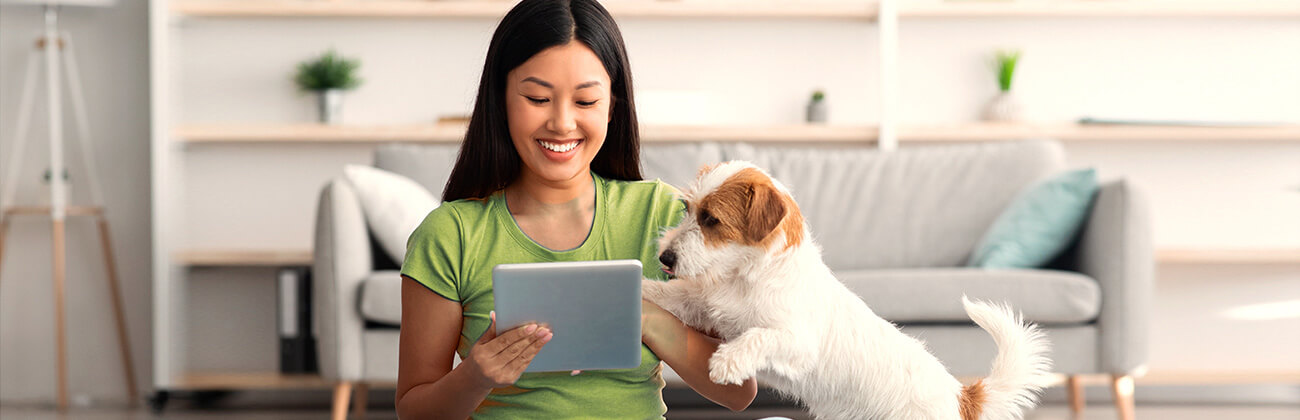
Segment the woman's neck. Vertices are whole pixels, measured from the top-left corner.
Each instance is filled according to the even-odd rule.
[[[592,174],[588,171],[569,180],[554,182],[525,174],[506,188],[505,193],[510,213],[518,215],[548,215],[571,214],[575,212],[585,212],[594,210],[595,198]]]

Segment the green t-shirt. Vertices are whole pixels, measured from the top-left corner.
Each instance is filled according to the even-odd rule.
[[[573,250],[555,251],[539,245],[520,230],[507,208],[503,194],[499,192],[484,200],[460,200],[443,204],[428,215],[409,238],[401,273],[419,282],[440,296],[462,304],[464,321],[457,349],[459,355],[464,358],[489,324],[489,313],[494,307],[491,273],[496,264],[542,262],[637,259],[643,263],[645,277],[664,279],[657,260],[657,239],[661,231],[679,222],[684,209],[673,187],[658,181],[629,182],[605,179],[593,174],[596,198],[593,224],[585,242]],[[586,371],[574,377],[567,372],[524,373],[514,386],[494,389],[473,414],[474,419],[568,418],[662,418],[667,409],[662,398],[663,382],[659,358],[643,345],[641,365],[633,369]]]

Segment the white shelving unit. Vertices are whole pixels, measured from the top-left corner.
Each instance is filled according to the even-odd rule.
[[[464,124],[419,124],[380,126],[326,126],[314,124],[193,124],[173,118],[180,100],[176,85],[179,54],[193,53],[177,47],[183,20],[195,19],[253,18],[264,19],[422,19],[495,18],[504,14],[515,1],[281,0],[156,0],[150,2],[151,91],[154,273],[154,389],[159,391],[213,389],[313,388],[329,386],[316,377],[265,372],[196,372],[188,369],[185,359],[186,292],[188,271],[194,267],[309,265],[310,249],[182,249],[186,227],[182,200],[188,190],[184,174],[187,153],[203,153],[193,147],[208,144],[301,144],[307,147],[384,142],[457,142],[464,133]],[[734,0],[644,1],[622,0],[606,5],[616,17],[646,19],[694,19],[849,20],[877,26],[880,44],[866,47],[880,53],[881,112],[876,126],[644,126],[643,137],[648,142],[677,142],[693,140],[860,143],[893,149],[900,142],[960,142],[1032,137],[1047,137],[1074,142],[1115,141],[1300,141],[1300,126],[1229,128],[974,124],[942,126],[897,126],[897,36],[899,20],[957,18],[1229,17],[1271,19],[1300,17],[1300,2],[1249,3],[1082,1],[1062,3],[903,3],[895,0],[816,2],[775,0]],[[1300,250],[1188,250],[1160,250],[1159,259],[1164,263],[1300,263]]]

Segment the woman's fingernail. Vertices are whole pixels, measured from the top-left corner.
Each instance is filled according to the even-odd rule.
[[[537,325],[535,324],[530,324],[525,327],[525,332],[527,333],[531,333],[537,329]]]
[[[542,337],[547,335],[551,332],[547,329],[543,328],[538,330],[537,331],[536,333],[537,337]]]
[[[571,372],[571,376],[576,376],[582,372],[579,370],[575,370]]]
[[[541,338],[541,341],[544,343],[549,342],[552,338],[553,336],[554,335],[548,332],[546,335]]]

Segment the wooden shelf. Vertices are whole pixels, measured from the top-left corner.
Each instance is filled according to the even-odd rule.
[[[271,371],[259,372],[255,371],[239,372],[208,372],[199,371],[183,373],[175,383],[178,388],[193,390],[254,389],[328,389],[334,387],[335,383],[324,379],[317,374],[288,374]],[[370,388],[395,388],[396,383],[370,383]]]
[[[192,267],[223,267],[268,266],[280,267],[291,266],[311,266],[313,259],[312,250],[253,250],[249,249],[241,250],[234,249],[214,250],[203,250],[193,249],[178,252],[173,256],[177,264]]]
[[[972,123],[961,125],[905,126],[899,128],[899,140],[907,142],[953,142],[1010,140],[1030,138],[1049,138],[1064,141],[1300,141],[1300,125],[1236,127],[1097,125],[1057,124],[1053,125]],[[370,126],[303,124],[209,124],[205,125],[185,125],[175,129],[172,134],[179,141],[189,144],[222,143],[381,143],[388,142],[453,143],[461,141],[466,127],[462,124],[438,124],[395,126]],[[642,140],[648,142],[724,141],[771,142],[805,141],[814,142],[875,142],[879,130],[873,126],[822,125],[777,125],[773,126],[642,126]]]
[[[1300,248],[1292,249],[1171,249],[1161,249],[1157,253],[1157,260],[1162,263],[1177,264],[1300,264]]]
[[[1189,1],[1163,0],[1123,1],[1110,1],[996,2],[904,2],[900,7],[900,16],[907,18],[1131,18],[1222,18],[1226,17],[1245,18],[1289,18],[1300,17],[1300,3],[1292,1],[1215,1],[1195,0]]]
[[[310,0],[181,0],[172,2],[171,12],[179,16],[202,17],[351,17],[374,18],[500,18],[517,2],[506,0],[340,0],[336,1]],[[761,0],[694,0],[672,1],[640,0],[621,0],[603,3],[615,18],[709,18],[732,19],[771,18],[800,18],[846,20],[874,20],[878,9],[875,2]]]
[[[1019,124],[973,123],[961,125],[907,126],[899,127],[899,139],[906,141],[982,141],[1036,138],[1048,138],[1064,141],[1300,141],[1300,125],[1254,126],[1189,126],[1074,124]]]
[[[960,3],[935,1],[929,2],[901,2],[898,14],[904,18],[1132,18],[1225,18],[1300,18],[1300,4],[1286,1],[1242,2],[1220,1],[1122,1],[978,2]],[[170,3],[173,15],[188,17],[347,17],[370,18],[500,18],[516,3],[509,0],[180,0]],[[605,3],[606,8],[617,18],[709,18],[732,19],[769,18],[794,19],[875,20],[878,9],[876,1],[730,0],[619,0]]]

